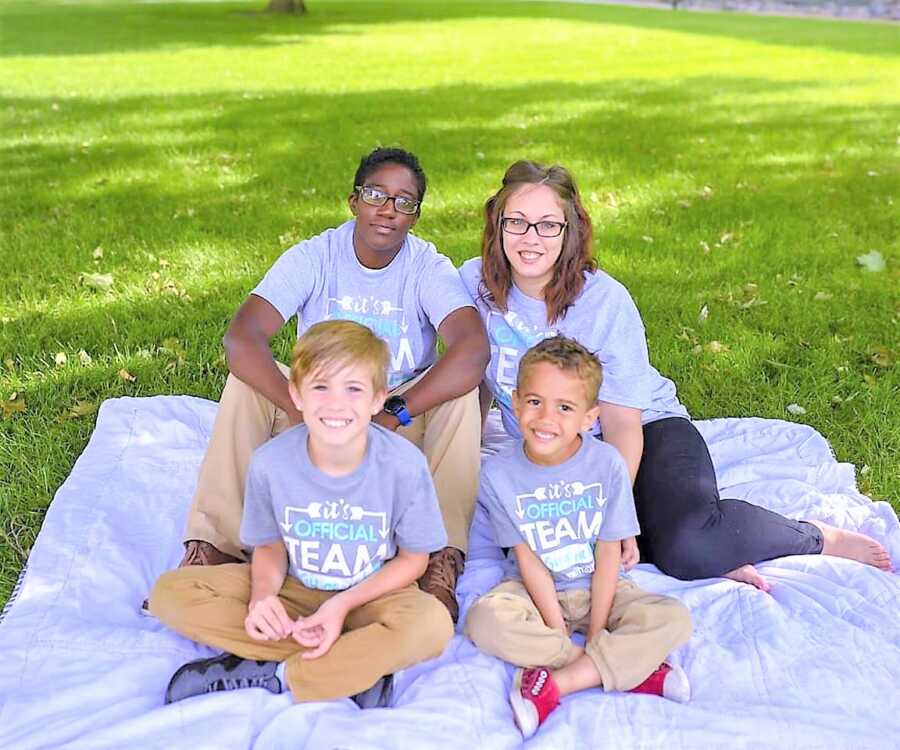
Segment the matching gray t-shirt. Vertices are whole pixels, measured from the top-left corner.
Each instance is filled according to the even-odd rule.
[[[559,334],[575,339],[598,357],[604,367],[599,399],[609,403],[642,409],[642,424],[671,416],[688,417],[688,413],[677,399],[675,385],[659,374],[649,361],[645,332],[638,310],[625,287],[603,271],[587,274],[583,292],[564,317],[551,326],[547,322],[546,306],[543,301],[528,297],[513,285],[508,298],[508,310],[505,314],[484,298],[485,290],[481,283],[481,258],[475,258],[465,262],[460,269],[460,275],[486,326],[491,346],[491,357],[485,378],[500,408],[505,431],[518,438],[520,434],[511,403],[511,394],[515,388],[519,362],[526,350],[543,339]]]
[[[296,313],[298,317],[298,336],[315,323],[331,319],[350,319],[365,325],[389,343],[391,354],[388,387],[393,388],[413,378],[428,368],[436,359],[436,331],[445,317],[457,309],[472,306],[471,298],[464,288],[454,265],[431,244],[409,234],[399,252],[386,268],[374,270],[362,266],[356,257],[352,240],[355,219],[301,242],[283,253],[252,293],[263,298],[275,307],[286,321]]]
[[[525,456],[522,440],[483,462],[478,499],[487,510],[497,543],[502,547],[512,547],[526,542],[552,573],[557,590],[589,588],[594,570],[594,548],[597,541],[615,541],[638,535],[639,529],[627,467],[616,448],[584,434],[579,450],[565,462],[549,467],[534,464]],[[506,578],[521,578],[514,554],[510,552],[507,561]]]
[[[290,573],[306,587],[321,590],[343,590],[363,580],[396,555],[398,548],[415,553],[431,553],[448,545],[433,482],[424,455],[412,442],[375,424],[369,426],[368,445],[363,461],[353,473],[340,477],[327,476],[311,462],[307,448],[308,428],[301,424],[271,439],[254,452],[248,472],[240,534],[242,543],[252,548],[282,540],[288,552]]]

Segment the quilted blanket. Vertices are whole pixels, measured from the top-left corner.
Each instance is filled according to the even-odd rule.
[[[92,439],[51,504],[17,594],[0,625],[0,747],[18,749],[120,750],[124,748],[372,750],[450,748],[501,750],[523,746],[506,699],[512,668],[479,652],[458,634],[441,657],[397,675],[392,708],[361,710],[349,700],[293,705],[288,696],[252,690],[215,694],[164,707],[163,694],[170,675],[183,662],[213,653],[139,614],[139,605],[157,576],[180,560],[182,527],[216,409],[213,402],[188,397],[119,398],[103,404]],[[688,644],[673,655],[692,679],[693,700],[685,706],[649,696],[606,694],[594,689],[566,699],[526,748],[783,748],[791,750],[900,748],[900,578],[848,560],[815,556],[777,559],[758,566],[773,585],[769,594],[721,578],[681,583],[642,563],[633,574],[641,587],[674,596],[690,607],[696,631]],[[880,540],[900,563],[900,524],[888,503],[874,503],[857,492],[853,465],[837,463],[826,441],[811,428],[787,422],[756,419],[721,419],[696,423],[709,444],[723,492],[798,518],[817,519],[868,533]],[[473,525],[469,559],[458,591],[463,610],[500,579],[500,558],[480,510]],[[497,420],[491,419],[486,451],[503,442]]]

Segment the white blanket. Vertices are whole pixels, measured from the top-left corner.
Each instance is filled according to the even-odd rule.
[[[456,636],[442,657],[397,675],[394,708],[361,711],[348,700],[292,706],[289,696],[251,690],[206,696],[164,707],[163,692],[173,671],[185,661],[214,653],[166,630],[137,611],[155,578],[180,560],[182,527],[215,411],[215,403],[185,396],[108,400],[102,407],[94,435],[52,503],[29,560],[21,591],[0,628],[0,748],[124,749],[339,748],[343,750],[459,748],[469,750],[517,748],[522,744],[506,700],[512,669],[478,652],[463,636]],[[643,564],[634,575],[643,588],[676,596],[690,608],[696,629],[688,645],[674,655],[692,680],[693,701],[685,706],[649,696],[603,694],[595,689],[567,699],[527,746],[537,748],[781,748],[785,750],[900,747],[900,578],[851,561],[805,555],[759,565],[773,585],[771,596],[723,579],[678,582]],[[725,419],[697,423],[709,444],[724,494],[749,500],[791,516],[823,520],[867,532],[884,543],[900,563],[900,525],[889,504],[871,502],[856,491],[853,466],[836,462],[826,442],[808,426],[756,419]],[[500,578],[499,560],[480,515],[474,524],[472,546],[459,591],[464,608]],[[495,423],[490,445],[499,442]]]

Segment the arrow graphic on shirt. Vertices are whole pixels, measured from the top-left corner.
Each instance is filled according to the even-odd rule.
[[[541,501],[548,500],[546,487],[538,487],[534,493],[518,495],[516,497],[516,513],[520,519],[524,517],[524,507],[521,500],[532,498]],[[579,481],[576,481],[569,484],[573,492],[580,495],[585,493],[588,490],[597,487],[602,487],[602,483],[598,482],[597,483],[585,484]]]
[[[359,521],[368,516],[377,518],[381,521],[379,532],[382,539],[387,538],[389,531],[386,512],[365,511],[361,506],[344,505],[345,515],[333,520],[344,520]],[[322,502],[312,502],[305,508],[301,508],[289,506],[285,507],[284,512],[285,521],[279,524],[285,532],[289,532],[293,525],[290,518],[291,512],[305,515],[312,519],[320,519],[325,518],[324,510],[325,506]],[[337,501],[343,505],[344,500]],[[345,514],[348,509],[350,514]]]
[[[524,508],[522,504],[522,500],[532,498],[543,501],[547,499],[546,488],[542,487],[538,487],[534,493],[518,495],[516,497],[516,512],[519,518],[524,518]]]

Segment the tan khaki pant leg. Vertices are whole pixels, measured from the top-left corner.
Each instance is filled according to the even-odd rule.
[[[250,594],[250,564],[226,564],[214,566],[190,566],[167,572],[156,583],[150,595],[150,611],[162,622],[173,630],[193,640],[248,659],[275,661],[284,661],[303,649],[292,637],[278,641],[258,641],[249,637],[244,628]],[[288,577],[279,595],[289,615],[294,618],[311,614],[333,593],[307,589],[293,578]]]
[[[477,388],[459,397],[445,402],[416,417],[410,426],[397,431],[419,447],[425,455],[433,478],[449,545],[465,553],[467,549],[469,530],[474,511],[480,468],[481,419]],[[398,395],[413,385],[418,378],[397,388],[392,392]]]
[[[477,600],[468,611],[463,631],[481,651],[520,667],[543,666],[553,668],[561,667],[570,662],[573,645],[568,634],[549,628],[520,581],[505,581]]]
[[[286,678],[296,701],[319,701],[346,697],[366,690],[382,677],[441,654],[453,635],[453,625],[446,608],[433,597],[420,591],[416,585],[410,586],[387,594],[350,612],[345,621],[345,631],[326,654],[313,660],[304,660],[297,653],[286,661]]]
[[[286,413],[252,388],[230,373],[222,394],[208,447],[200,468],[197,486],[187,520],[184,539],[208,541],[221,551],[239,558],[246,558],[239,537],[246,474],[253,451],[273,436],[288,426]],[[289,369],[279,363],[279,367],[286,375]]]
[[[675,599],[645,592],[629,581],[619,581],[606,629],[586,644],[585,649],[600,673],[604,691],[626,691],[640,684],[665,660],[672,651],[687,642],[693,629],[687,608]],[[586,629],[587,622],[583,622],[581,629]]]

